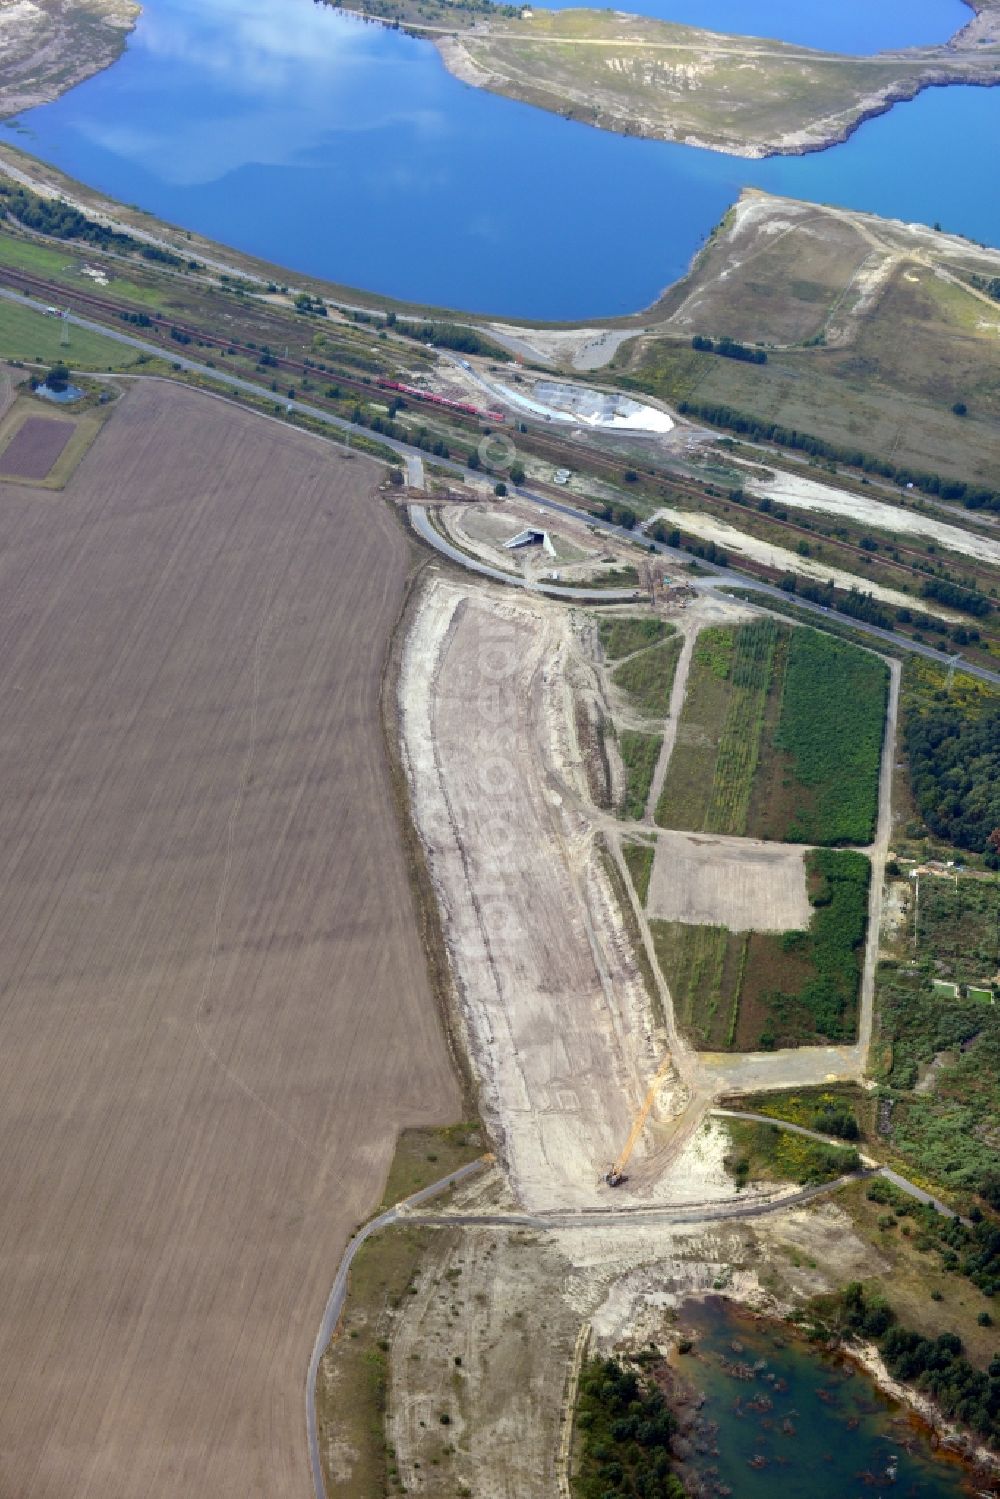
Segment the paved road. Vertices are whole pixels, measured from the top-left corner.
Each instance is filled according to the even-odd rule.
[[[873,844],[866,850],[870,863],[869,906],[867,932],[859,995],[858,1046],[860,1051],[862,1069],[866,1068],[873,1030],[875,985],[880,945],[883,893],[885,885],[885,869],[890,848],[893,822],[892,813],[893,770],[896,754],[896,740],[901,671],[900,662],[889,659],[890,679],[880,768],[876,832]]]
[[[939,1213],[951,1219],[960,1216],[945,1204],[911,1182],[889,1167],[882,1167],[880,1174],[899,1188],[922,1203],[932,1206]]]
[[[712,1108],[709,1113],[719,1117],[741,1119],[768,1124],[780,1129],[838,1148],[850,1148],[850,1142],[786,1121],[756,1112],[719,1108]],[[960,1216],[940,1200],[928,1193],[888,1166],[880,1165],[862,1154],[861,1158],[872,1174],[883,1176],[898,1188],[918,1201],[932,1207],[941,1215],[952,1219]]]
[[[739,573],[730,566],[724,567],[697,559],[699,565],[709,576],[691,580],[691,587],[702,590],[743,588],[786,605],[794,604],[795,608],[828,621],[832,620],[904,652],[918,655],[946,666],[952,664],[953,656],[865,622],[856,620],[838,611],[789,594],[777,587],[752,576]],[[592,526],[625,541],[637,541],[637,533],[600,519],[589,513],[521,487],[517,494],[535,504]],[[680,564],[690,564],[691,556],[680,548],[673,548],[643,536],[642,541],[647,548]],[[1000,673],[963,661],[959,668],[969,675],[1000,686]]]
[[[438,551],[464,568],[487,578],[549,596],[585,603],[633,602],[641,596],[638,590],[588,589],[541,583],[494,568],[458,548],[443,536],[432,524],[423,505],[409,505],[410,520],[416,533]]]
[[[483,1168],[488,1158],[479,1158],[420,1191],[368,1222],[348,1244],[336,1275],[315,1342],[307,1374],[306,1401],[306,1416],[309,1452],[315,1499],[327,1499],[319,1450],[315,1401],[317,1376],[321,1359],[330,1341],[341,1314],[346,1296],[350,1269],[354,1259],[362,1246],[373,1234],[397,1221],[400,1216],[466,1179]]]
[[[406,454],[405,461],[407,483],[411,489],[423,490],[425,486],[425,479],[423,462],[419,455],[413,454]]]
[[[480,1226],[543,1231],[596,1228],[606,1233],[609,1229],[697,1224],[761,1216],[803,1204],[875,1173],[863,1168],[824,1183],[802,1188],[794,1192],[777,1192],[766,1197],[676,1206],[646,1207],[628,1206],[614,1200],[605,1208],[546,1213],[418,1213],[411,1215],[413,1221],[439,1226]]]
[[[874,639],[892,644],[898,650],[919,655],[947,666],[953,660],[947,654],[797,597],[790,600],[790,596],[776,587],[736,571],[699,561],[708,576],[695,581],[694,586],[702,588],[743,587],[787,605],[791,600],[799,610],[839,622]],[[66,320],[72,325],[102,335],[156,359],[166,359],[183,370],[268,401],[275,401],[275,393],[236,374],[194,361],[105,324],[69,313]],[[513,492],[539,506],[592,526],[625,541],[636,542],[637,534],[579,509],[522,487]],[[298,399],[284,401],[285,411],[305,414],[340,434],[373,436],[366,429]],[[48,304],[0,286],[0,298],[45,313]],[[420,450],[380,433],[376,441],[404,458],[422,457]],[[681,564],[692,560],[686,552],[642,537],[646,547]],[[1000,687],[1000,673],[964,662],[961,670],[972,676]],[[455,460],[435,459],[436,466],[469,482],[476,477]],[[464,567],[475,562],[455,548],[456,558]],[[498,572],[499,580],[517,585],[521,580]],[[615,597],[610,590],[599,595],[607,602]],[[437,546],[436,534],[423,538]]]

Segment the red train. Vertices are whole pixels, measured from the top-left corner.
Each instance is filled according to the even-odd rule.
[[[495,425],[503,423],[506,419],[504,413],[496,410],[483,410],[469,403],[453,400],[444,396],[396,381],[380,378],[377,383],[379,387],[410,396],[421,401],[433,404],[468,415]]]

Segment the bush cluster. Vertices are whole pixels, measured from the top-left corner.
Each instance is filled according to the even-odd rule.
[[[761,349],[753,349],[739,342],[724,336],[716,340],[696,334],[692,339],[692,346],[696,351],[713,353],[720,356],[754,364],[763,364],[767,362],[767,353]]]
[[[593,1358],[587,1361],[581,1374],[577,1411],[577,1427],[583,1446],[574,1480],[574,1493],[581,1499],[617,1499],[617,1495],[635,1499],[684,1499],[684,1490],[671,1470],[671,1441],[676,1424],[661,1391],[615,1359]]]
[[[1000,867],[1000,850],[989,841],[1000,826],[1000,701],[994,701],[974,717],[957,705],[946,701],[925,712],[908,714],[904,732],[913,792],[925,822],[934,834],[957,847],[985,854],[990,867]]]

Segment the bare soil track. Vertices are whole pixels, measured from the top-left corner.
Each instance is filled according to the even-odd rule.
[[[277,1499],[309,1493],[303,1393],[313,1339],[348,1233],[379,1197],[399,1125],[457,1118],[459,1099],[427,981],[392,804],[378,704],[385,646],[400,609],[410,558],[402,529],[374,494],[375,466],[208,397],[152,381],[128,393],[57,501],[39,506],[37,490],[0,485],[0,695],[5,706],[0,732],[0,1181],[4,1314],[0,1324],[0,1441],[3,1499],[176,1499],[176,1495]]]

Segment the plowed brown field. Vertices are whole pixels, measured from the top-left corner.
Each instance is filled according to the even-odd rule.
[[[378,1198],[399,1124],[457,1117],[459,1101],[425,975],[384,760],[378,701],[380,671],[410,562],[404,537],[373,490],[375,466],[337,458],[324,443],[195,393],[152,382],[129,392],[56,503],[39,505],[36,491],[0,484],[0,1081],[0,1491],[5,1499],[301,1499],[309,1493],[303,1386],[313,1339],[348,1231]]]
[[[31,417],[24,421],[0,456],[0,472],[5,478],[41,479],[47,476],[73,434],[75,424],[70,421]]]

